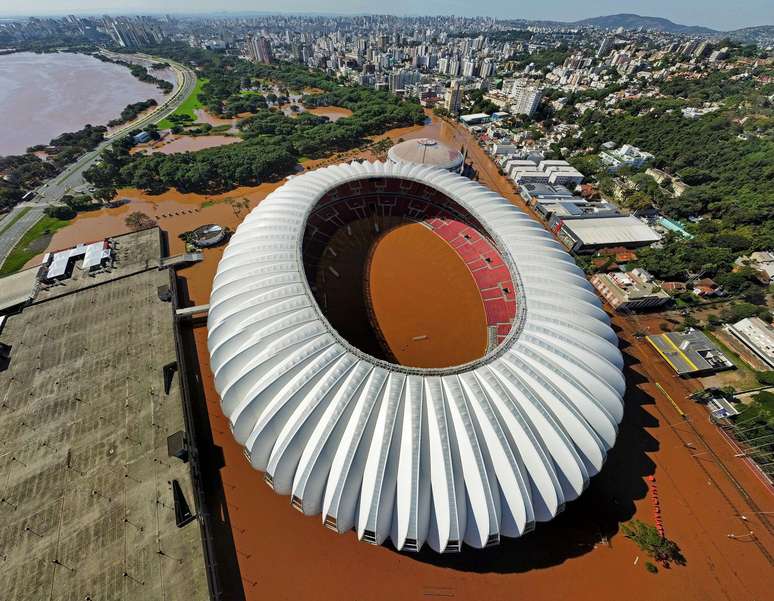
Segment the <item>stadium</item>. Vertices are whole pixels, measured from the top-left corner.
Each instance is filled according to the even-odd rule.
[[[463,167],[464,159],[462,153],[437,140],[430,138],[408,139],[391,146],[388,152],[388,161],[396,165],[407,164],[422,164],[431,165],[454,172],[459,170]]]
[[[208,343],[211,365],[224,414],[251,464],[277,493],[290,496],[292,506],[307,515],[321,514],[324,526],[341,533],[355,528],[359,539],[376,545],[390,541],[397,550],[418,551],[426,544],[437,552],[461,551],[463,543],[478,549],[499,543],[501,536],[518,537],[555,516],[585,489],[613,446],[623,411],[623,361],[607,316],[583,273],[553,238],[513,204],[481,185],[446,170],[415,164],[354,163],[321,169],[290,179],[249,214],[226,246],[213,283],[208,320]],[[380,318],[370,265],[382,239],[409,226],[442,243],[464,269],[480,302],[485,345],[462,361],[445,361],[442,352],[430,365],[413,362],[392,341]],[[408,338],[407,348],[468,320],[466,314],[441,315],[425,334]],[[414,299],[397,296],[409,311],[420,308]],[[411,260],[421,264],[426,257],[415,252]]]

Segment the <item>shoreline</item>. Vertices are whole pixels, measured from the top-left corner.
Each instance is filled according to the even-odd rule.
[[[35,143],[31,140],[23,151],[18,152],[0,153],[0,159],[16,156],[23,156],[29,154],[28,149],[40,146],[49,146],[51,141],[65,134],[79,131],[88,124],[96,126],[104,125],[107,129],[105,138],[110,139],[139,121],[143,121],[165,105],[181,87],[181,76],[177,67],[169,62],[170,70],[174,73],[176,81],[172,84],[172,88],[169,92],[165,92],[155,84],[150,82],[144,82],[132,73],[130,67],[109,59],[103,62],[123,67],[127,70],[134,80],[152,87],[154,91],[152,95],[137,102],[144,102],[152,98],[158,102],[152,111],[145,111],[137,115],[132,121],[112,127],[106,125],[109,121],[120,117],[122,112],[129,106],[136,103],[130,102],[121,107],[103,124],[95,124],[90,122],[87,116],[84,116],[85,121],[76,129],[67,128],[59,130],[44,142]],[[100,61],[95,55],[101,52],[92,53],[81,50],[58,50],[54,52],[37,52],[30,50],[22,49],[4,53],[0,52],[0,57],[27,53],[40,55],[47,54],[69,54],[87,56]],[[153,98],[157,93],[161,93],[161,99]],[[128,57],[140,55],[125,55]],[[150,60],[143,58],[146,62]]]

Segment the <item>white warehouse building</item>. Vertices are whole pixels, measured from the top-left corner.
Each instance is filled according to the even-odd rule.
[[[584,178],[583,174],[573,167],[565,160],[543,160],[538,164],[529,160],[510,160],[505,163],[505,170],[509,177],[518,185],[534,184],[557,185],[567,186],[573,188],[581,183]]]

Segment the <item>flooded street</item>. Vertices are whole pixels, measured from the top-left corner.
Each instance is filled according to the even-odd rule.
[[[117,117],[126,105],[153,98],[160,102],[164,95],[155,85],[140,82],[124,66],[103,62],[90,56],[70,53],[38,54],[24,52],[0,56],[0,155],[21,154],[30,146],[47,143],[61,133],[79,130],[87,124],[102,125]],[[162,70],[151,74],[162,79],[168,79],[172,72]]]
[[[338,536],[322,526],[320,516],[305,517],[291,508],[289,498],[274,493],[248,463],[222,412],[209,364],[206,325],[193,329],[208,422],[218,454],[217,476],[222,482],[222,514],[234,542],[234,560],[240,568],[235,582],[242,585],[246,601],[265,599],[355,599],[382,601],[436,597],[511,601],[520,597],[542,601],[577,598],[580,584],[589,598],[608,599],[611,592],[630,585],[642,598],[678,601],[759,597],[747,589],[762,589],[759,583],[739,583],[733,562],[755,559],[745,546],[731,556],[727,536],[731,512],[695,499],[697,489],[718,496],[675,436],[673,428],[658,427],[653,401],[640,385],[630,386],[620,437],[602,472],[593,479],[587,491],[552,522],[538,524],[536,531],[517,540],[503,539],[501,546],[454,555],[396,553],[387,546],[374,547],[357,541],[352,531]],[[49,251],[129,231],[123,219],[134,210],[146,213],[168,234],[170,255],[181,253],[186,245],[177,235],[209,222],[235,229],[253,207],[285,181],[240,188],[218,195],[183,194],[173,190],[153,197],[135,189],[120,189],[116,199],[129,199],[123,206],[81,214],[51,238]],[[619,524],[633,516],[649,520],[651,506],[642,476],[650,469],[651,457],[670,467],[659,472],[661,495],[670,509],[668,527],[688,557],[688,566],[651,575],[636,566],[646,559],[636,545],[618,532]],[[374,139],[434,137],[456,148],[464,145],[482,183],[524,209],[524,203],[464,128],[435,119],[425,125],[393,130]],[[204,261],[179,271],[193,306],[208,303],[213,277],[225,246],[203,250]],[[406,332],[392,329],[388,318],[406,302],[417,302],[417,294],[433,295],[433,285],[416,291],[418,278],[387,274],[383,283],[408,293],[382,308],[382,326],[404,341]],[[307,170],[346,161],[375,158],[371,152],[353,151],[301,164]],[[459,286],[457,302],[467,302],[466,316],[476,300],[460,274],[447,273]],[[627,375],[642,383],[647,373],[639,362],[640,350],[630,345],[633,360]],[[229,204],[228,199],[248,200],[246,210]],[[481,336],[472,330],[475,324],[464,323],[470,336]],[[410,257],[402,242],[394,251]],[[670,382],[671,374],[661,375],[661,381]],[[686,592],[687,577],[695,588]],[[706,550],[706,540],[713,540],[711,551]]]
[[[206,110],[201,108],[193,110],[195,115],[197,123],[205,123],[213,126],[214,127],[224,125],[235,126],[239,119],[235,118],[223,118],[213,115]]]
[[[81,213],[66,227],[55,232],[46,251],[63,249],[85,241],[89,241],[129,232],[124,220],[129,213],[139,210],[155,220],[168,234],[171,255],[183,252],[186,247],[178,235],[204,224],[215,223],[235,230],[250,210],[271,192],[283,184],[284,180],[252,187],[240,187],[222,194],[212,195],[185,193],[171,190],[159,195],[152,195],[133,188],[119,189],[115,200],[128,200],[122,206]],[[204,261],[180,272],[188,281],[189,292],[196,304],[208,303],[212,281],[223,247],[204,250]],[[395,140],[412,138],[435,137],[458,147],[462,140],[455,128],[436,118],[424,125],[395,129],[381,136],[375,136],[374,140],[390,137]],[[369,151],[353,150],[330,158],[302,161],[305,171],[332,164],[357,160],[376,160],[375,156]],[[228,199],[248,199],[249,209],[236,212]],[[197,142],[222,136],[203,136],[195,138],[184,137],[185,142],[192,141]],[[27,267],[41,263],[42,254],[28,262]]]

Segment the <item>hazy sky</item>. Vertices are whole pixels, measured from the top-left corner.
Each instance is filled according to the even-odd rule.
[[[774,0],[555,0],[548,2],[501,0],[393,0],[387,3],[380,0],[36,0],[26,3],[9,0],[0,0],[0,14],[14,14],[108,13],[112,14],[180,12],[245,11],[320,12],[352,13],[433,14],[479,15],[506,18],[547,19],[570,21],[589,17],[626,12],[650,16],[665,17],[682,24],[707,26],[722,30],[758,25],[774,24]]]

